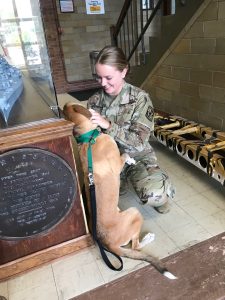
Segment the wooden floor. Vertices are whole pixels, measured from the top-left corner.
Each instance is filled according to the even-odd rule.
[[[135,300],[221,300],[225,299],[225,232],[189,248],[179,252],[164,259],[167,265],[169,270],[173,272],[178,278],[177,280],[170,280],[161,275],[150,266],[145,267],[129,274],[121,278],[99,287],[76,297],[71,300],[89,300],[93,299],[100,300],[120,300],[124,299]]]

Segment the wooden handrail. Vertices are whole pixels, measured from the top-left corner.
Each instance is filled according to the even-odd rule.
[[[148,64],[149,70],[153,67],[161,56],[171,44],[177,35],[182,29],[188,21],[188,18],[191,17],[198,8],[204,1],[204,0],[175,1],[175,8],[170,0],[124,0],[124,4],[117,22],[116,25],[111,27],[111,38],[112,44],[120,47],[124,52],[128,61],[129,61],[132,66],[146,63],[146,54],[153,54]],[[162,42],[159,51],[155,51],[153,43],[151,44],[152,39],[147,39],[148,28],[152,25],[154,35],[153,36],[158,38],[157,42],[161,39]],[[167,24],[167,16],[171,14],[175,16],[168,19],[171,20],[169,27]],[[158,36],[155,35],[155,30],[160,29]],[[162,29],[157,26],[158,22],[162,25]],[[150,29],[149,35],[151,38],[152,32]],[[156,20],[156,25],[152,23]],[[162,18],[159,21],[160,14]],[[164,36],[160,36],[162,32]],[[185,6],[185,9],[181,8]]]
[[[141,32],[141,33],[138,38],[138,39],[135,44],[128,57],[128,61],[130,60],[133,54],[137,48],[139,44],[142,40],[144,35],[153,19],[161,5],[165,0],[159,0],[156,5],[149,18]]]
[[[143,39],[145,33],[153,19],[163,2],[167,1],[165,0],[159,0],[152,11],[150,15],[147,19],[145,26],[143,26],[143,17],[142,12],[140,17],[141,19],[141,32],[136,38],[134,42],[131,51],[129,48],[129,52],[127,56],[128,61],[129,61],[137,48],[139,44]],[[125,0],[124,4],[119,17],[116,25],[111,27],[111,33],[112,39],[114,44],[118,46],[118,38],[121,29],[124,24],[126,17],[128,18],[128,14],[129,10],[133,3],[133,1],[138,1],[136,0]],[[128,44],[130,43],[129,38],[129,32],[128,35],[128,41],[127,39]],[[135,24],[136,28],[139,24]],[[148,10],[152,9],[149,6]],[[141,12],[142,11],[142,7],[140,7]],[[141,0],[140,5],[142,4]],[[127,22],[128,24],[128,20],[127,18]]]
[[[119,17],[117,23],[114,28],[115,28],[115,30],[113,34],[114,38],[116,38],[116,40],[119,33],[121,27],[127,14],[127,12],[131,4],[132,0],[125,0],[124,4]]]

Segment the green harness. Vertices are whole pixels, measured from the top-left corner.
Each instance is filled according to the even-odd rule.
[[[88,164],[88,173],[89,185],[90,193],[92,217],[92,234],[94,239],[97,243],[103,259],[107,266],[111,269],[115,271],[119,271],[123,269],[123,262],[121,258],[121,257],[105,248],[102,244],[97,235],[97,216],[96,201],[95,188],[93,174],[92,148],[92,145],[96,143],[96,141],[97,137],[101,134],[99,130],[95,129],[77,137],[76,138],[77,143],[87,143],[89,144],[87,152]],[[108,252],[115,256],[120,262],[120,266],[117,268],[113,266],[105,252]]]
[[[88,132],[77,137],[76,138],[77,143],[87,143],[89,144],[87,153],[88,163],[88,171],[89,185],[93,185],[94,184],[93,173],[93,169],[92,152],[92,145],[95,144],[96,140],[96,139],[100,134],[99,130],[95,129]]]

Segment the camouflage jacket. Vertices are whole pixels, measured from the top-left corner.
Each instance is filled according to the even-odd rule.
[[[111,127],[105,132],[114,138],[118,145],[121,153],[126,152],[133,156],[152,152],[152,148],[148,142],[150,135],[154,128],[154,111],[152,103],[148,94],[139,88],[126,83],[125,83],[122,90],[118,96],[114,97],[107,94],[102,90],[99,91],[91,97],[89,98],[87,107],[93,109],[98,112],[109,121],[111,122]]]

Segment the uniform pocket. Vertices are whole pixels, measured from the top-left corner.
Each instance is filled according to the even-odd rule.
[[[121,116],[123,115],[125,118],[125,119],[129,119],[130,120],[133,114],[135,106],[135,104],[122,104],[124,105],[119,105],[118,115]]]

